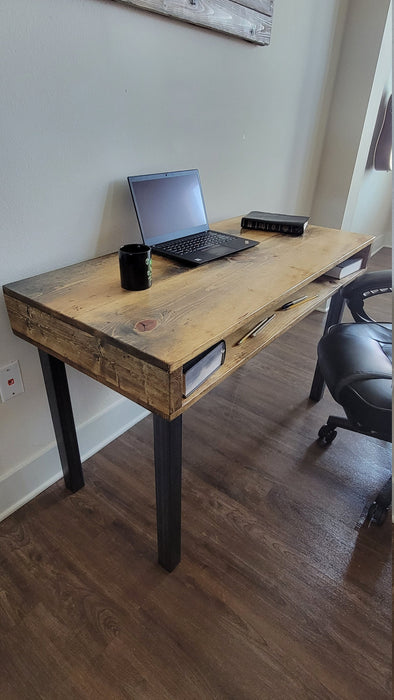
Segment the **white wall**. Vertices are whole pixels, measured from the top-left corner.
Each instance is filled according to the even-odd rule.
[[[368,157],[380,103],[384,92],[391,93],[392,49],[392,31],[391,0],[381,0],[374,2],[367,0],[350,0],[334,89],[311,214],[311,219],[318,224],[377,235],[375,248],[391,241],[391,173],[377,173],[368,166]]]
[[[360,233],[373,233],[376,237],[373,249],[376,250],[383,246],[392,246],[392,172],[378,171],[373,168],[373,153],[376,146],[376,138],[382,123],[382,106],[386,106],[392,90],[392,14],[390,5],[378,59],[357,159],[344,217],[344,227]]]
[[[211,222],[257,208],[302,213],[310,211],[347,4],[342,0],[275,0],[271,46],[262,47],[102,0],[0,0],[1,117],[0,132],[1,147],[0,200],[1,239],[0,280],[2,284],[114,250],[125,241],[136,240],[125,176],[132,174],[195,167],[199,167]],[[0,513],[4,515],[59,476],[59,464],[36,349],[12,335],[2,299],[0,303],[0,366],[19,358],[26,392],[0,405]],[[83,454],[88,455],[142,415],[138,407],[76,372],[69,371],[71,391]]]

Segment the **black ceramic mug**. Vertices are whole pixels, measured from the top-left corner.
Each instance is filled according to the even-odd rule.
[[[119,258],[121,285],[124,290],[143,290],[149,288],[151,284],[152,275],[151,270],[151,250],[149,246],[142,244],[125,244],[119,250]]]

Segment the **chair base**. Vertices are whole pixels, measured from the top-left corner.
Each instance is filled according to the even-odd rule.
[[[375,523],[378,525],[382,525],[386,519],[387,513],[392,501],[392,479],[389,478],[377,496],[374,502],[370,505],[366,519],[369,524]]]
[[[379,433],[375,431],[368,431],[367,429],[359,427],[344,417],[330,415],[327,420],[326,424],[320,428],[318,435],[322,445],[330,444],[336,438],[336,428],[341,428],[388,442],[392,442],[392,436],[385,433]]]
[[[330,415],[326,423],[320,429],[318,433],[318,443],[323,447],[327,446],[332,443],[337,435],[336,428],[341,428],[389,442],[392,442],[392,437],[359,428],[350,422],[347,418]],[[389,478],[374,500],[368,510],[366,521],[370,524],[382,525],[386,519],[387,513],[392,501],[392,479]]]

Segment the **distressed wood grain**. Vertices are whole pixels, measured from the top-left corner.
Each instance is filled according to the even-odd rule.
[[[97,260],[91,260],[25,280],[7,285],[7,293],[39,306],[53,315],[82,330],[102,335],[116,345],[151,363],[171,371],[181,366],[214,343],[233,332],[242,332],[243,328],[277,304],[284,303],[290,294],[297,292],[336,264],[365,248],[368,240],[367,236],[313,226],[309,226],[303,237],[295,238],[253,231],[253,238],[260,241],[259,245],[249,250],[197,268],[191,268],[157,256],[153,258],[153,283],[150,289],[137,292],[126,292],[120,287],[118,259],[116,253]],[[218,230],[240,233],[240,218],[214,224]],[[150,332],[138,331],[138,324],[147,320],[158,322]]]
[[[141,9],[150,11],[223,33],[236,36],[245,40],[262,45],[269,45],[272,25],[273,0],[248,0],[244,2],[236,0],[126,0],[110,0]]]
[[[273,11],[274,0],[232,0],[237,4],[256,11],[269,16],[272,17]]]
[[[163,417],[174,418],[258,352],[333,294],[344,281],[321,279],[321,275],[339,262],[357,253],[363,254],[365,266],[373,237],[310,226],[304,235],[296,239],[276,234],[253,231],[253,238],[260,241],[259,246],[199,268],[190,268],[158,256],[153,257],[153,283],[150,289],[137,292],[125,292],[120,286],[118,257],[116,253],[7,285],[3,288],[12,328],[16,334]],[[225,340],[227,348],[226,362],[209,380],[188,399],[182,399],[182,369],[184,364],[220,340]],[[301,292],[317,297],[308,302],[278,315],[262,333],[239,346],[236,341],[282,304]],[[217,229],[234,233],[240,232],[240,217],[214,225]]]
[[[6,302],[8,312],[13,321],[13,331],[17,336],[26,340],[108,387],[134,401],[148,410],[153,410],[163,417],[167,417],[175,412],[179,413],[182,405],[182,369],[169,374],[166,370],[149,363],[118,345],[114,344],[100,333],[91,333],[78,328],[52,315],[46,311],[12,297],[7,297]]]

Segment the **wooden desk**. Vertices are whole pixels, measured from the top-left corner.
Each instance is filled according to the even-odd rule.
[[[128,293],[120,288],[117,252],[7,285],[3,289],[11,325],[15,334],[38,347],[60,454],[66,486],[75,492],[83,485],[83,477],[64,363],[72,366],[153,412],[159,561],[169,572],[180,562],[182,413],[250,358],[332,296],[329,315],[330,323],[338,322],[342,311],[337,290],[360,273],[338,280],[322,278],[323,273],[357,252],[363,259],[363,268],[367,263],[373,237],[310,226],[302,237],[292,238],[277,234],[253,232],[250,237],[260,241],[256,247],[198,268],[189,268],[157,256],[153,259],[153,285],[149,290]],[[187,398],[183,398],[183,365],[220,340],[225,340],[227,349],[225,362],[203,385]],[[306,294],[317,298],[279,313],[261,333],[238,346],[236,342],[259,322],[287,301]],[[240,217],[216,224],[213,228],[234,233],[240,232]],[[317,399],[322,382],[316,373],[314,392]]]

